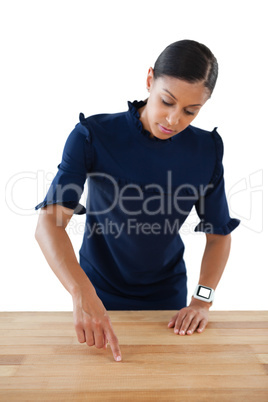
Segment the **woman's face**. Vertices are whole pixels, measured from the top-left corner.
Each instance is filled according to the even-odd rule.
[[[199,112],[201,108],[210,97],[210,91],[204,86],[202,82],[190,83],[173,77],[167,76],[159,77],[155,80],[153,76],[153,69],[150,67],[147,78],[147,84],[150,94],[146,105],[139,109],[140,119],[144,128],[156,137],[160,139],[167,139],[177,134],[182,131],[192,122]]]

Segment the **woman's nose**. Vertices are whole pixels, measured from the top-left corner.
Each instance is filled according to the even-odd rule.
[[[169,126],[173,127],[174,125],[175,127],[176,123],[177,125],[180,119],[180,116],[178,112],[174,113],[170,113],[166,118],[167,122],[168,122]]]

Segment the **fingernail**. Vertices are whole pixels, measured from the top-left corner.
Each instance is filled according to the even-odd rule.
[[[121,361],[121,356],[117,356],[116,361]]]
[[[177,333],[180,331],[177,329],[175,329],[174,332]]]
[[[183,335],[184,335],[184,331],[180,331],[180,334]]]

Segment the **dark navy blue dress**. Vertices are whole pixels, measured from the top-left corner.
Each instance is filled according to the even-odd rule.
[[[150,132],[143,129],[138,110],[147,101],[128,101],[128,110],[120,113],[98,114],[86,117],[80,112],[79,121],[67,138],[58,170],[43,201],[35,207],[36,210],[49,204],[58,203],[74,210],[74,214],[86,214],[85,229],[82,245],[79,251],[80,265],[89,278],[107,310],[177,310],[187,306],[187,276],[184,258],[184,245],[178,231],[194,206],[201,221],[194,230],[223,235],[227,235],[239,225],[240,220],[230,217],[225,191],[222,160],[223,154],[223,142],[216,129],[211,132],[189,125],[185,130],[168,139],[150,138]],[[86,180],[88,185],[86,208],[79,203]]]

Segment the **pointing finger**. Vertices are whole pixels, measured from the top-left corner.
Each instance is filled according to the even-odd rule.
[[[107,332],[106,335],[108,339],[109,343],[111,347],[114,358],[116,361],[120,361],[122,360],[121,353],[119,346],[118,340],[116,336],[112,330],[108,330],[108,334]]]

